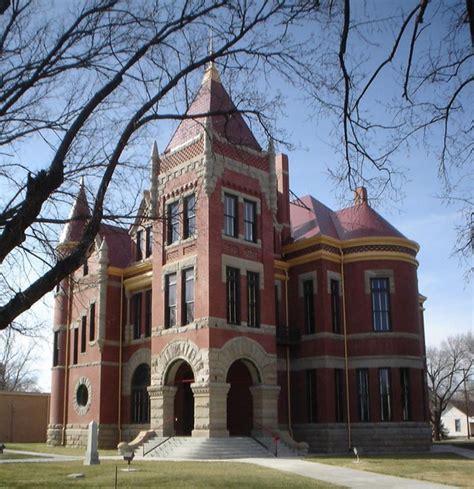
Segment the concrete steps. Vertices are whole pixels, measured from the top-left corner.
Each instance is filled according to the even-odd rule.
[[[149,452],[144,458],[175,459],[228,459],[251,458],[275,458],[274,450],[274,446],[271,438],[265,438],[258,441],[250,437],[206,438],[178,437],[172,437],[167,440],[163,439],[158,442],[158,438],[148,441],[149,446],[145,448],[145,452],[153,447],[152,442],[159,446]],[[295,456],[294,452],[282,443],[278,443],[278,456],[284,457]],[[135,455],[139,458],[141,453],[141,450]]]

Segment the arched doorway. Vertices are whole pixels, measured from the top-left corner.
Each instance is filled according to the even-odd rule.
[[[194,398],[191,385],[194,381],[194,375],[190,365],[186,362],[181,360],[174,363],[169,369],[167,377],[167,384],[175,386],[176,390],[174,401],[174,431],[176,436],[191,436],[194,425]]]
[[[131,382],[131,422],[141,424],[150,422],[150,402],[147,388],[150,384],[150,367],[146,364],[140,364],[134,371]]]
[[[239,359],[232,363],[228,371],[226,381],[231,385],[227,397],[227,427],[230,436],[250,436],[253,426],[253,401],[250,387],[258,382],[258,373],[254,365],[246,360]]]

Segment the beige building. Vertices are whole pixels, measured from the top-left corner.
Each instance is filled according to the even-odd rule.
[[[49,416],[50,393],[11,392],[5,391],[0,391],[0,443],[17,443],[40,442],[46,442],[46,433]]]
[[[446,428],[448,437],[468,437],[468,418],[466,414],[466,402],[454,400],[449,403],[447,408],[441,417],[443,425]],[[474,432],[474,404],[472,401],[469,406],[469,433],[471,437]]]

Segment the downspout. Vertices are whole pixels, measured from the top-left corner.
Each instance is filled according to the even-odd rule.
[[[122,439],[121,420],[122,382],[122,364],[123,330],[123,297],[124,293],[123,288],[123,272],[121,276],[120,299],[119,327],[119,366],[118,389],[118,438],[120,443]]]
[[[345,380],[346,394],[346,406],[347,426],[348,444],[348,448],[351,449],[352,445],[351,423],[350,412],[349,382],[348,354],[347,330],[346,319],[345,287],[344,272],[344,257],[342,247],[339,248],[341,260],[341,278],[342,300],[342,315],[343,325],[344,347]]]
[[[287,345],[286,350],[287,381],[287,389],[288,411],[288,427],[290,435],[293,439],[292,421],[291,402],[291,390],[290,367],[290,358],[289,345]],[[289,308],[288,293],[288,280],[289,282],[288,270],[285,270],[286,279],[285,282],[285,312],[286,328],[289,334]]]
[[[65,364],[65,372],[63,404],[63,419],[62,428],[61,445],[65,446],[66,442],[66,432],[67,410],[68,393],[69,381],[69,366],[70,344],[70,329],[72,306],[72,282],[71,277],[68,277],[68,297],[67,299],[68,307],[66,325],[66,341]]]

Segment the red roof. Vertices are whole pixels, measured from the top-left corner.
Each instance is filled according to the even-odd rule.
[[[88,204],[83,182],[81,182],[80,187],[69,216],[68,221],[63,229],[59,242],[61,243],[74,242],[80,241],[86,222],[91,215]]]
[[[102,238],[105,238],[107,244],[109,265],[123,268],[128,266],[131,261],[131,238],[127,231],[129,230],[120,227],[102,223],[100,227],[99,234]]]
[[[210,65],[207,70],[202,84],[198,92],[186,113],[187,115],[202,114],[216,112],[224,112],[228,114],[224,115],[215,115],[211,116],[212,130],[234,144],[243,145],[261,152],[261,148],[253,134],[240,113],[236,112],[236,108],[230,97],[220,81],[219,76],[214,66]],[[194,137],[204,132],[205,119],[202,117],[194,119],[184,119],[179,125],[165,150],[165,153],[170,152],[185,143],[190,141]]]
[[[388,237],[407,238],[365,202],[360,203],[348,208],[337,211],[332,210],[311,196],[306,196],[301,199],[303,204],[307,206],[309,210],[303,208],[294,204],[290,206],[292,237],[296,241],[322,235],[343,240],[372,237]]]

